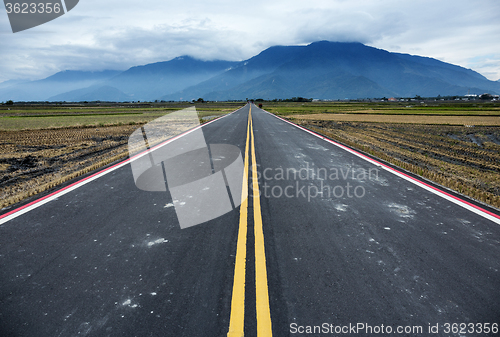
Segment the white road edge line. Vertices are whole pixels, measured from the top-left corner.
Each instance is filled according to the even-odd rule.
[[[69,187],[55,192],[48,197],[36,200],[30,205],[26,207],[21,207],[9,212],[10,214],[0,219],[0,226],[11,220],[12,220],[37,208],[54,200],[83,186],[132,162],[144,156],[149,154],[150,151],[154,151],[203,127],[212,123],[220,120],[242,109],[241,108],[214,120],[198,126],[178,136],[172,138],[155,146],[149,150],[147,150],[123,161],[110,168],[105,169],[91,177],[85,178],[75,183]]]
[[[367,157],[352,149],[322,136],[298,125],[264,110],[262,110],[270,115],[312,135],[336,146],[360,158],[389,172],[414,184],[422,188],[458,205],[487,219],[492,221],[500,225],[500,219],[487,213],[485,210],[475,207],[463,200],[451,196],[440,190],[432,188],[428,185],[414,178],[409,177],[394,169],[388,167],[382,163]]]

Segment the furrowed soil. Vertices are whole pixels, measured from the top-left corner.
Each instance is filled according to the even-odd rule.
[[[496,104],[463,103],[443,104],[437,107],[409,107],[383,103],[327,103],[323,104],[285,103],[266,103],[266,109],[331,138],[373,155],[444,186],[496,207],[500,209],[500,107]],[[3,107],[0,111],[2,118],[0,122],[0,208],[8,207],[26,198],[47,190],[76,177],[128,156],[128,137],[142,125],[166,113],[192,105],[188,104],[155,105],[151,104],[133,104],[123,107],[119,104],[111,104],[106,107],[85,106],[73,108],[48,105]],[[201,121],[206,121],[241,107],[242,103],[205,103],[197,110]],[[151,145],[182,132],[189,126],[174,123],[168,132],[162,127],[162,139],[149,139]],[[145,150],[138,147],[131,152]],[[93,121],[84,118],[99,118]]]
[[[452,125],[487,125],[500,126],[500,116],[459,116],[437,115],[385,115],[371,114],[351,113],[349,114],[320,114],[298,115],[294,115],[294,118],[308,120],[318,120],[344,122],[362,122],[385,123],[423,124]]]
[[[293,121],[330,138],[373,155],[437,183],[500,209],[500,127],[494,126],[434,125],[354,122],[306,119],[301,119],[294,116]]]
[[[146,149],[141,136],[129,145],[129,136],[141,126],[169,113],[195,106],[191,103],[94,103],[73,103],[55,104],[35,103],[31,104],[17,103],[9,106],[0,104],[0,209],[4,211],[14,204],[34,195],[51,189],[64,182],[97,169],[115,161],[126,158],[131,150],[132,154]],[[149,126],[148,143],[152,146],[181,133],[193,127],[192,123],[181,119],[158,125],[160,132],[154,131],[154,123]],[[200,122],[205,122],[235,110],[245,104],[241,102],[211,103],[199,103],[197,111]]]
[[[0,131],[0,208],[4,208],[28,197],[51,188],[59,184],[103,166],[114,161],[128,156],[128,137],[140,126],[136,125],[126,125],[124,126],[81,127],[39,130]]]

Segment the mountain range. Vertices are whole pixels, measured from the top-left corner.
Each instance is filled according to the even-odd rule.
[[[133,67],[125,71],[108,70],[99,72],[63,71],[42,80],[28,82],[10,81],[0,83],[0,101],[148,101],[158,100],[175,101],[189,101],[200,98],[207,100],[241,100],[249,98],[280,99],[299,97],[322,99],[346,99],[389,97],[413,97],[417,95],[427,97],[490,93],[500,94],[500,81],[491,81],[475,71],[430,58],[391,52],[357,43],[347,43],[320,41],[304,46],[277,46],[268,48],[252,58],[241,62],[223,61],[203,61],[185,55],[168,61]]]

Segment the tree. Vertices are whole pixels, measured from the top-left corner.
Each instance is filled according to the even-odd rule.
[[[12,105],[15,103],[11,100],[9,100],[4,104],[8,105]]]

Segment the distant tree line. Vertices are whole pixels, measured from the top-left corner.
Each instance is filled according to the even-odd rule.
[[[313,100],[313,98],[294,97],[286,99],[277,99],[269,100],[266,101],[274,102],[312,102]],[[259,99],[247,99],[247,101],[259,102],[263,102],[267,100],[265,100],[261,98],[257,98]]]

